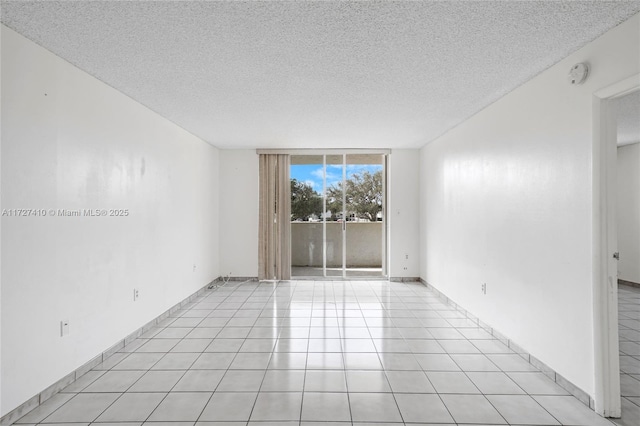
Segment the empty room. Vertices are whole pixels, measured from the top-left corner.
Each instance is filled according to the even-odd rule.
[[[640,1],[1,1],[0,174],[0,425],[158,426],[640,425]]]

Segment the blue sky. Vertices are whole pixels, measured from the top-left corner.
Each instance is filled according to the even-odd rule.
[[[311,185],[316,192],[322,192],[323,184],[323,169],[322,165],[315,164],[311,165],[291,165],[290,173],[290,177]],[[342,165],[327,165],[327,188],[342,181]],[[347,179],[355,173],[366,171],[373,173],[382,169],[382,165],[347,165]]]

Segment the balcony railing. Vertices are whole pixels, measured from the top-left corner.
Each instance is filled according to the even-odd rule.
[[[382,264],[382,240],[383,222],[346,222],[346,241],[347,249],[346,268],[380,268]],[[322,251],[323,233],[322,228],[324,224],[316,222],[291,222],[291,231],[292,267],[322,267],[323,263]],[[327,246],[327,267],[342,267],[342,222],[327,222],[326,226]]]

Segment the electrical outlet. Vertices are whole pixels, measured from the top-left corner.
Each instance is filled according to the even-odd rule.
[[[139,290],[134,288],[133,291],[133,301],[137,301],[139,297]]]
[[[61,321],[60,322],[60,329],[61,337],[63,337],[69,334],[69,320],[63,320]]]
[[[193,272],[197,271],[196,270],[196,264],[193,264]]]
[[[405,254],[405,260],[408,260],[409,259],[409,255],[407,254]]]
[[[481,287],[481,290],[484,295],[486,295],[487,290],[487,286],[486,283],[483,283]]]

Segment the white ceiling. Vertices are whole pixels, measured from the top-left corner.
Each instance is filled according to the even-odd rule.
[[[616,108],[618,145],[626,145],[636,143],[640,143],[640,91],[636,91],[614,100],[614,108]]]
[[[185,1],[167,2],[145,1],[3,1],[1,22],[212,144],[222,148],[305,148],[316,147],[383,148],[418,147],[438,136],[640,10],[640,1],[611,2],[603,1],[476,1],[370,2],[286,1],[251,2],[229,1]]]

